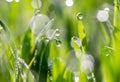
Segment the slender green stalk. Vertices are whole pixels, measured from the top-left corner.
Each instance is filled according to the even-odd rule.
[[[117,28],[118,28],[119,23],[119,19],[118,15],[119,11],[119,0],[114,0],[114,27]]]
[[[119,71],[120,64],[117,62],[119,62],[120,56],[120,50],[119,52],[120,48],[120,23],[119,25],[120,21],[120,15],[119,6],[120,8],[119,4],[119,0],[114,0],[114,34],[113,32],[114,36],[114,49],[115,47],[114,54],[114,61],[113,65],[115,72],[115,82],[118,82],[120,80],[118,76],[120,75],[120,69]],[[117,64],[114,65],[114,63],[118,63]]]
[[[28,68],[30,68],[35,60],[36,56],[38,52],[39,51],[35,50],[35,54],[31,61],[30,62],[28,66],[30,67]]]

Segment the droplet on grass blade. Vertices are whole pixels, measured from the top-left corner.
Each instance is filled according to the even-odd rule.
[[[61,46],[62,42],[60,40],[56,40],[56,44],[59,48]]]
[[[79,82],[79,72],[75,72],[73,73],[74,75],[74,82]]]
[[[68,54],[69,58],[68,56],[67,64],[66,65],[68,69],[70,72],[74,72],[74,75],[78,74],[76,73],[78,69],[78,62],[77,58],[75,54],[76,54],[74,50],[71,50]]]
[[[83,14],[82,13],[78,13],[77,16],[77,17],[78,20],[82,20],[83,18]]]
[[[87,74],[91,73],[94,67],[94,58],[90,55],[83,55],[81,58],[81,66],[80,67],[82,72],[86,73]]]
[[[46,43],[48,43],[50,41],[49,38],[45,38]]]
[[[59,37],[60,35],[60,30],[58,29],[56,29],[55,37]]]
[[[31,20],[30,26],[32,30],[35,35],[38,35],[41,30],[44,29],[47,24],[50,20],[49,17],[43,14],[38,14],[40,13],[37,14],[34,16],[33,17]]]
[[[46,31],[46,36],[50,39],[52,39],[54,37],[53,34],[55,31],[54,29],[48,29],[47,33]]]
[[[79,82],[79,76],[75,76],[74,78],[74,82]]]
[[[91,73],[87,75],[87,79],[89,80],[92,79],[94,81],[92,82],[96,82],[96,80],[95,76],[93,72],[91,72]]]
[[[41,8],[42,4],[41,0],[32,0],[32,7],[36,9],[37,9]]]
[[[77,44],[79,48],[83,45],[82,44],[79,38],[75,36],[73,36],[71,40],[71,46],[74,47],[73,45],[73,41]]]
[[[2,27],[1,26],[0,24],[0,32],[1,34],[3,30],[4,31]]]

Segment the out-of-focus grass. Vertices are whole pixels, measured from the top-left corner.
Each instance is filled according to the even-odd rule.
[[[42,0],[42,7],[37,10],[40,10],[40,14],[44,14],[50,18],[50,21],[46,25],[42,27],[42,31],[37,37],[30,26],[31,26],[31,17],[36,16],[37,9],[32,8],[31,4],[32,0],[29,1],[25,0],[21,0],[18,2],[12,1],[14,2],[8,2],[5,0],[1,0],[0,3],[0,81],[3,82],[120,82],[120,77],[119,79],[120,73],[119,69],[120,67],[119,61],[120,55],[119,57],[120,51],[119,53],[120,47],[120,27],[119,22],[120,20],[119,0],[106,0],[102,1],[98,0],[73,0],[74,2],[73,6],[69,7],[65,5],[65,0]],[[97,20],[96,16],[98,11],[102,10],[107,7],[110,9],[109,14],[109,19],[105,22],[101,22]],[[82,15],[82,18],[78,18],[78,13]]]

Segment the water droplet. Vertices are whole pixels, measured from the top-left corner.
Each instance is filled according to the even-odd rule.
[[[73,0],[66,0],[65,4],[66,2],[66,6],[70,7],[73,6]]]
[[[2,33],[4,31],[2,27],[0,25],[0,33]]]
[[[5,0],[8,2],[13,2],[13,0]]]
[[[19,2],[21,0],[16,0],[14,1]]]
[[[106,54],[106,56],[109,56],[111,54]]]
[[[81,62],[81,71],[87,74],[89,74],[93,68],[93,63],[92,62],[88,60],[85,60]]]
[[[50,21],[49,17],[43,14],[38,14],[34,16],[33,16],[31,20],[30,26],[33,32],[36,36],[39,34],[42,29],[45,29],[46,24]]]
[[[78,20],[82,20],[83,18],[83,14],[82,13],[78,13],[77,16],[77,17]]]
[[[68,54],[67,67],[69,71],[74,72],[76,73],[78,66],[78,61],[76,57],[76,54],[74,50],[71,50]]]
[[[55,36],[58,37],[60,36],[60,32],[59,29],[56,29],[56,31]]]
[[[81,57],[81,61],[86,60],[88,60],[94,63],[95,62],[93,56],[88,54],[86,54]]]
[[[34,59],[33,66],[35,66],[37,62],[36,59],[35,61]]]
[[[78,47],[81,47],[82,45],[82,44],[79,38],[75,36],[73,36],[71,40],[71,46],[74,47],[73,44],[73,40],[76,44],[77,42]]]
[[[109,16],[109,15],[108,11],[104,10],[99,10],[97,14],[97,20],[100,22],[106,22],[108,20]]]
[[[111,10],[107,7],[103,9],[106,11],[109,12]]]
[[[78,72],[74,72],[74,82],[79,82],[79,73]]]
[[[81,71],[82,71],[86,73],[87,74],[91,73],[94,67],[94,58],[90,55],[83,55],[81,58],[81,67],[80,65]]]
[[[48,60],[48,68],[51,68],[53,63],[53,59],[49,59],[51,60]]]
[[[54,29],[49,29],[46,34],[46,36],[50,39],[54,38],[53,37],[53,35],[55,31]]]
[[[48,44],[49,40],[48,37],[47,39],[46,37],[45,40]]]
[[[62,42],[60,40],[56,40],[56,44],[59,48],[61,46]]]
[[[92,82],[96,82],[96,80],[95,76],[93,72],[89,73],[91,74],[88,74],[87,78],[88,80],[92,79],[94,81]]]
[[[74,77],[75,82],[79,82],[79,77],[75,76],[77,77]]]
[[[32,7],[36,9],[37,9],[41,8],[42,4],[41,0],[32,0]]]

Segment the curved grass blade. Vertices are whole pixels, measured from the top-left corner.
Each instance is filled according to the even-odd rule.
[[[84,26],[81,20],[78,20],[78,34],[83,46],[81,47],[84,49],[86,49],[87,43],[87,41],[85,31]]]
[[[35,45],[34,39],[34,35],[32,33],[31,29],[28,29],[25,34],[25,35],[22,45],[22,51],[21,58],[23,58],[26,63],[29,64],[31,60],[33,57],[33,53]]]

